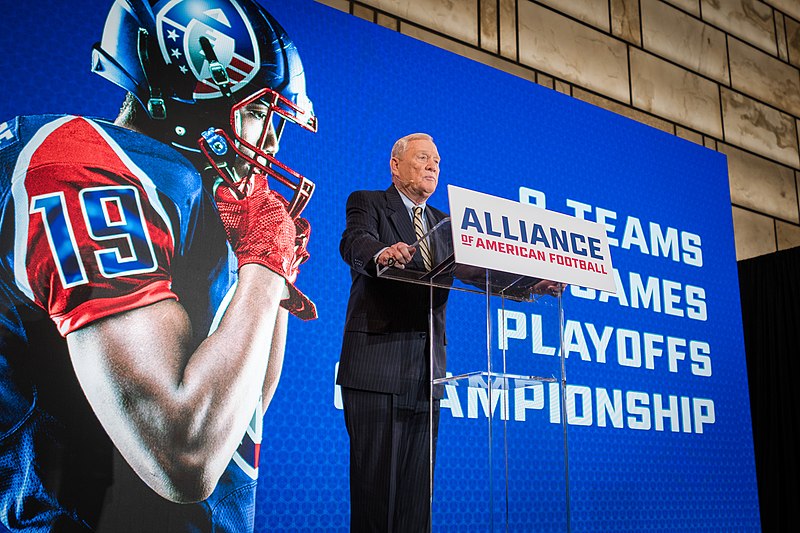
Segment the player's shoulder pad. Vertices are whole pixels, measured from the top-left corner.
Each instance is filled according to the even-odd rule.
[[[19,135],[19,124],[18,117],[13,118],[13,119],[0,123],[0,150],[1,150],[17,142]]]

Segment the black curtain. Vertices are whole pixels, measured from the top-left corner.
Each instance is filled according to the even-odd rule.
[[[794,530],[800,522],[800,440],[797,436],[800,425],[800,247],[739,262],[738,267],[753,430],[762,528],[765,532]]]

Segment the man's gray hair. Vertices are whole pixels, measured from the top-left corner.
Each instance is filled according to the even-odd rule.
[[[401,138],[396,141],[392,149],[391,154],[391,158],[401,158],[404,154],[410,141],[417,140],[427,140],[433,142],[433,138],[429,134],[423,133],[412,133]]]

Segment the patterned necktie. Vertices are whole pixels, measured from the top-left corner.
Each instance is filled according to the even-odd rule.
[[[418,246],[426,271],[430,271],[433,265],[432,262],[432,256],[428,238],[420,240]],[[425,233],[423,225],[422,216],[423,208],[419,206],[413,207],[413,220],[416,236],[418,240],[422,238]]]

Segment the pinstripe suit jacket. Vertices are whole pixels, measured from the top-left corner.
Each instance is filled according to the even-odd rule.
[[[350,388],[379,392],[401,394],[429,378],[428,325],[428,311],[431,300],[430,291],[426,286],[377,278],[374,257],[378,251],[397,242],[413,243],[416,239],[411,219],[397,189],[392,185],[385,191],[355,191],[347,200],[347,224],[340,243],[340,253],[351,269],[352,283],[346,317],[337,383]],[[443,377],[445,370],[445,312],[448,293],[447,289],[433,289],[434,359],[434,377]],[[446,240],[433,241],[434,264],[438,264],[453,252],[452,242],[448,233]],[[446,214],[428,205],[425,211],[429,228],[438,223]],[[422,259],[417,252],[412,259],[411,268],[422,269]],[[436,387],[435,396],[441,397],[441,387]]]

